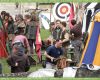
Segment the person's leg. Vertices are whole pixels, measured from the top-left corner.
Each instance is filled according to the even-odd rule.
[[[54,64],[52,64],[52,69],[57,69],[57,66]]]
[[[0,62],[0,74],[2,74],[2,64]]]
[[[33,46],[33,39],[28,39],[30,47],[30,51],[32,55],[34,53]]]
[[[47,62],[46,65],[46,69],[52,69],[53,67],[51,63]]]

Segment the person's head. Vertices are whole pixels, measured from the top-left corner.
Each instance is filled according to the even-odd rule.
[[[9,20],[9,15],[10,17],[9,13],[5,13],[4,18],[4,20]]]
[[[61,48],[62,46],[62,42],[63,44],[62,40],[58,40],[60,39],[56,40],[55,41],[55,47],[57,48]]]
[[[19,14],[15,16],[15,20],[18,21],[23,21],[23,16],[20,14]]]
[[[23,55],[24,54],[23,50],[20,46],[15,43],[13,45],[12,53],[15,54],[20,55],[18,54]],[[16,41],[19,42],[21,41]]]
[[[16,52],[17,54],[19,49],[18,45],[13,45],[12,53],[16,54]]]
[[[18,15],[15,15],[15,21],[18,21]]]
[[[55,27],[55,23],[53,22],[51,22],[50,25],[50,31],[52,32],[53,31]]]
[[[15,36],[18,35],[19,35],[19,31],[17,30],[14,31]]]
[[[50,26],[54,26],[55,24],[56,23],[52,22],[51,21]]]
[[[39,19],[38,14],[33,14],[32,17],[32,21],[39,21]]]
[[[73,20],[72,18],[71,23],[73,26],[76,24],[76,20],[74,19]]]
[[[60,20],[56,20],[55,25],[57,27],[61,27],[61,21]]]
[[[32,15],[26,14],[24,17],[25,22],[31,21],[32,17],[30,16]]]
[[[67,25],[65,21],[61,22],[62,26],[65,27],[67,26],[65,25]]]
[[[9,16],[9,21],[13,21],[14,23],[13,17],[11,16]]]
[[[6,14],[6,11],[2,11],[1,14],[1,18],[4,19],[4,15]]]
[[[1,15],[3,15],[7,12],[5,11],[3,11],[2,10]]]
[[[24,28],[22,27],[18,27],[17,30],[15,30],[14,34],[17,35],[23,35],[24,31]]]

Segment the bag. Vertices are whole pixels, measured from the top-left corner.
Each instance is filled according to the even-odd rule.
[[[63,71],[64,70],[60,69],[58,70],[54,73],[54,77],[63,77]]]
[[[66,57],[62,56],[60,56],[57,61],[57,67],[58,69],[62,69],[66,67],[67,66],[68,66],[66,59]]]

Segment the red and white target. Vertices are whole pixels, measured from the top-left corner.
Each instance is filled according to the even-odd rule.
[[[66,3],[56,3],[53,8],[53,14],[56,20],[57,19],[58,19],[62,21],[66,21],[69,20],[70,10],[70,4]]]

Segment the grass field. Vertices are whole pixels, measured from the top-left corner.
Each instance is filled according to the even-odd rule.
[[[99,78],[54,78],[47,77],[43,78],[0,78],[0,80],[100,80]]]

